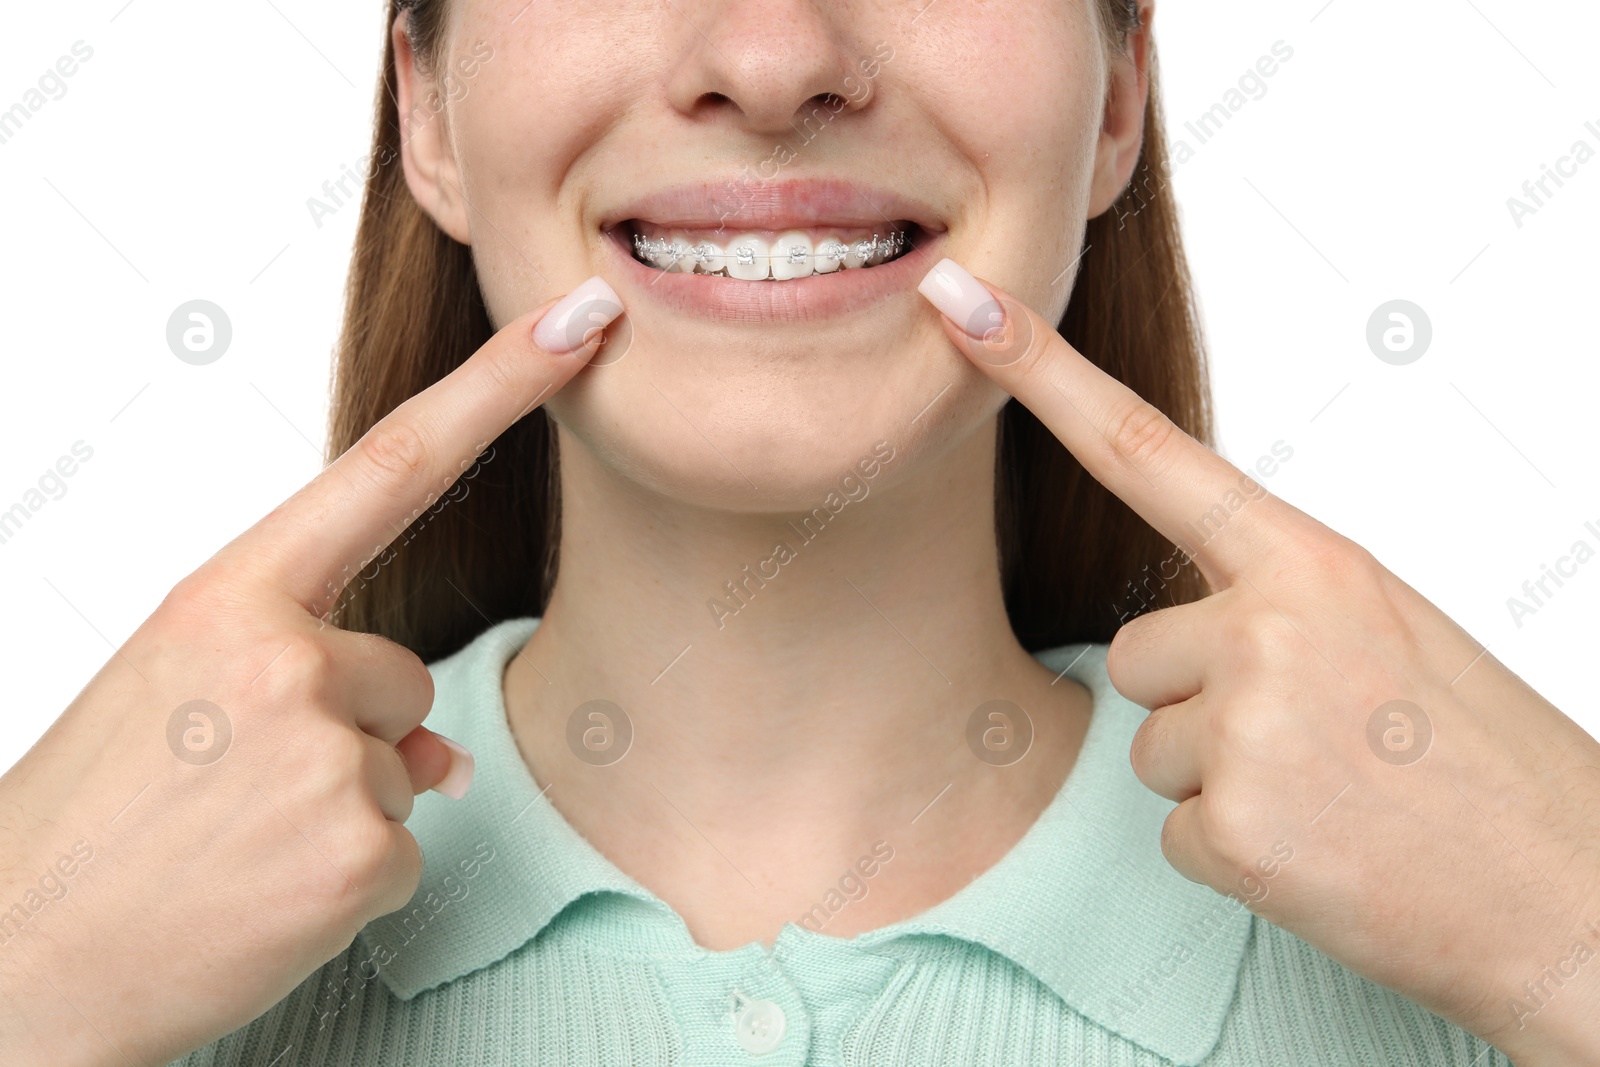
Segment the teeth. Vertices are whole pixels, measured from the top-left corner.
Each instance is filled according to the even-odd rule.
[[[662,239],[643,249],[643,253],[650,263],[661,269],[666,270],[670,269],[673,261],[670,249],[670,244],[667,240]]]
[[[772,278],[779,280],[787,280],[809,276],[814,272],[813,265],[812,240],[808,234],[798,231],[789,231],[779,235],[771,249],[770,269]]]
[[[766,240],[754,234],[746,234],[735,238],[728,244],[726,268],[730,277],[743,280],[760,280],[769,277],[769,260],[771,248]]]
[[[675,232],[670,235],[668,245],[671,264],[667,269],[680,272],[694,272],[694,262],[689,241],[683,233]]]
[[[719,244],[706,238],[694,244],[684,232],[674,230],[666,236],[650,238],[640,234],[632,237],[636,257],[665,271],[710,274],[725,272],[728,277],[743,280],[790,280],[820,273],[878,265],[898,255],[906,247],[906,233],[898,231],[847,242],[834,236],[824,237],[813,248],[811,236],[803,231],[785,231],[770,242],[758,233],[738,234]]]
[[[827,238],[820,242],[815,252],[813,268],[816,273],[829,273],[840,269],[848,251],[848,246],[842,241],[836,238]]]
[[[875,246],[875,241],[868,239],[863,239],[856,242],[850,246],[849,251],[844,263],[845,267],[854,268],[869,265]]]
[[[724,246],[708,239],[703,239],[696,247],[692,258],[693,270],[697,273],[715,273],[726,269],[727,259]]]

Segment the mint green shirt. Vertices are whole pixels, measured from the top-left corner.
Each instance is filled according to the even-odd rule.
[[[1503,1053],[1388,989],[1361,978],[1295,936],[1259,919],[1239,902],[1180,876],[1161,855],[1158,834],[1173,803],[1149,791],[1132,773],[1127,752],[1145,710],[1117,694],[1105,674],[1105,644],[1076,644],[1036,653],[1042,663],[1083,683],[1094,695],[1093,711],[1080,754],[1057,796],[1007,856],[952,897],[912,918],[847,939],[793,921],[783,927],[770,951],[757,942],[726,952],[697,947],[678,913],[592,848],[537,788],[509,733],[501,672],[539,623],[522,617],[491,626],[458,653],[429,665],[437,690],[428,726],[465,744],[477,757],[476,779],[461,802],[426,792],[407,821],[426,857],[420,886],[408,907],[369,923],[347,948],[254,1022],[176,1062],[189,1067],[504,1065],[508,1067],[837,1067],[1028,1065],[1271,1067],[1294,1065],[1511,1067]],[[866,891],[894,850],[888,842],[858,864]]]

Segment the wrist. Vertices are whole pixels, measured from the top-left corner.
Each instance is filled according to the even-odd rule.
[[[1528,966],[1525,977],[1505,998],[1501,1027],[1481,1035],[1507,1054],[1518,1067],[1580,1067],[1600,1063],[1600,910],[1589,908],[1573,932],[1562,951],[1547,961]]]
[[[0,967],[0,1049],[4,1049],[4,1063],[21,1067],[109,1067],[113,1064],[125,1064],[119,1052],[97,1033],[51,983],[20,969],[13,960],[10,966]]]
[[[93,953],[75,935],[83,929],[83,917],[75,912],[79,900],[70,893],[71,882],[50,881],[48,891],[40,886],[38,870],[52,871],[47,863],[7,856],[6,877],[0,877],[0,1051],[0,1062],[19,1067],[126,1067],[134,1051],[125,1038],[108,1035],[101,992],[94,987],[95,965],[81,966],[78,961],[93,961]]]
[[[1580,998],[1575,992],[1558,1013],[1555,1003],[1527,1024],[1525,1041],[1507,1045],[1506,1051],[1517,1067],[1589,1067],[1600,1062],[1600,998],[1590,993]]]

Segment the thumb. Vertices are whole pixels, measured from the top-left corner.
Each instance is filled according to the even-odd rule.
[[[396,744],[411,778],[414,794],[430,789],[460,800],[465,794],[474,774],[475,762],[473,755],[463,745],[419,725]]]

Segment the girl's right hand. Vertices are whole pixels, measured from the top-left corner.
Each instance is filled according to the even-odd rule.
[[[345,947],[368,921],[404,906],[419,885],[422,861],[417,842],[402,824],[423,789],[464,790],[473,770],[470,754],[421,726],[434,700],[432,677],[416,654],[379,636],[342,631],[324,621],[352,576],[360,573],[510,425],[554,394],[590,359],[621,304],[604,282],[575,289],[536,335],[533,326],[554,301],[508,324],[457,369],[394,410],[313,480],[178,584],[0,783],[0,1057],[14,1065],[159,1065],[214,1040],[259,1016]]]

